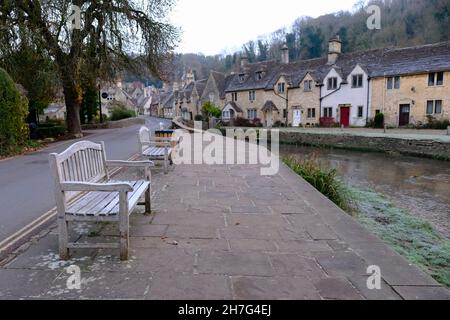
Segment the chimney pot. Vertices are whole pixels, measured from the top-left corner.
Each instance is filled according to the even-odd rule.
[[[328,58],[328,65],[332,65],[336,64],[340,54],[342,53],[342,43],[340,39],[339,35],[335,35],[334,37],[330,39],[329,43]]]

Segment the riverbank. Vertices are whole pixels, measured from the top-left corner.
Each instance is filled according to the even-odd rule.
[[[445,130],[424,130],[396,129],[388,130],[385,134],[383,130],[376,129],[354,128],[349,129],[321,128],[311,128],[307,129],[299,128],[277,128],[280,132],[280,143],[285,144],[339,149],[348,150],[394,154],[450,161],[450,137]],[[223,134],[228,129],[238,129],[236,128],[222,128]],[[250,129],[260,130],[262,128],[243,128]]]
[[[413,216],[405,210],[398,207],[385,196],[375,191],[349,185],[336,176],[338,170],[323,165],[317,158],[297,158],[291,156],[284,158],[284,162],[298,174],[305,179],[319,191],[352,216],[357,218],[359,222],[379,237],[389,246],[408,260],[421,268],[439,282],[447,287],[450,287],[450,242],[440,235],[427,220]]]

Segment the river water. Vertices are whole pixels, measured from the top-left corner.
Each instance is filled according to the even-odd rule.
[[[392,156],[380,153],[369,153],[353,151],[296,146],[282,145],[280,151],[281,155],[292,155],[300,158],[313,157],[325,165],[337,169],[340,178],[346,183],[358,188],[368,189],[383,194],[398,207],[406,210],[411,214],[425,219],[431,223],[440,234],[450,240],[450,162],[403,156]]]

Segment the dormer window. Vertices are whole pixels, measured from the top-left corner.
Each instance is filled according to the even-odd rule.
[[[279,83],[278,86],[278,93],[285,93],[285,83],[283,82],[284,83]]]
[[[311,80],[305,80],[304,83],[304,92],[311,92],[312,90],[313,85],[313,81]]]
[[[329,79],[328,77],[327,89],[330,90],[336,90],[337,88],[337,84],[338,80],[337,77],[330,77]]]
[[[239,80],[240,82],[244,82],[245,80],[245,74],[239,74]]]
[[[357,74],[359,75],[353,75],[352,78],[352,88],[359,88],[363,87],[363,75],[361,74]]]
[[[263,72],[262,71],[258,71],[257,73],[256,71],[256,79],[258,80],[262,80],[263,76]]]

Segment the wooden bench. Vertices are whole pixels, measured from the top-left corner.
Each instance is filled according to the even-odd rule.
[[[60,258],[66,261],[69,257],[69,249],[100,248],[109,248],[120,249],[120,260],[128,260],[129,244],[129,216],[138,204],[140,198],[145,194],[145,207],[148,214],[151,210],[151,173],[150,168],[154,164],[150,161],[131,162],[127,161],[107,161],[104,143],[97,144],[83,140],[73,145],[61,154],[50,154],[49,158],[55,186],[55,193],[58,215],[59,244]],[[86,222],[118,222],[120,231],[120,243],[87,244],[79,243],[68,243],[68,223],[73,221]],[[136,181],[118,181],[110,180],[108,168],[131,167],[145,169],[145,179]]]
[[[155,137],[151,136],[150,130],[146,127],[142,127],[139,132],[139,144],[140,148],[139,152],[145,157],[149,158],[149,160],[163,161],[164,165],[164,173],[167,174],[171,156],[173,148],[173,138],[163,138]]]

